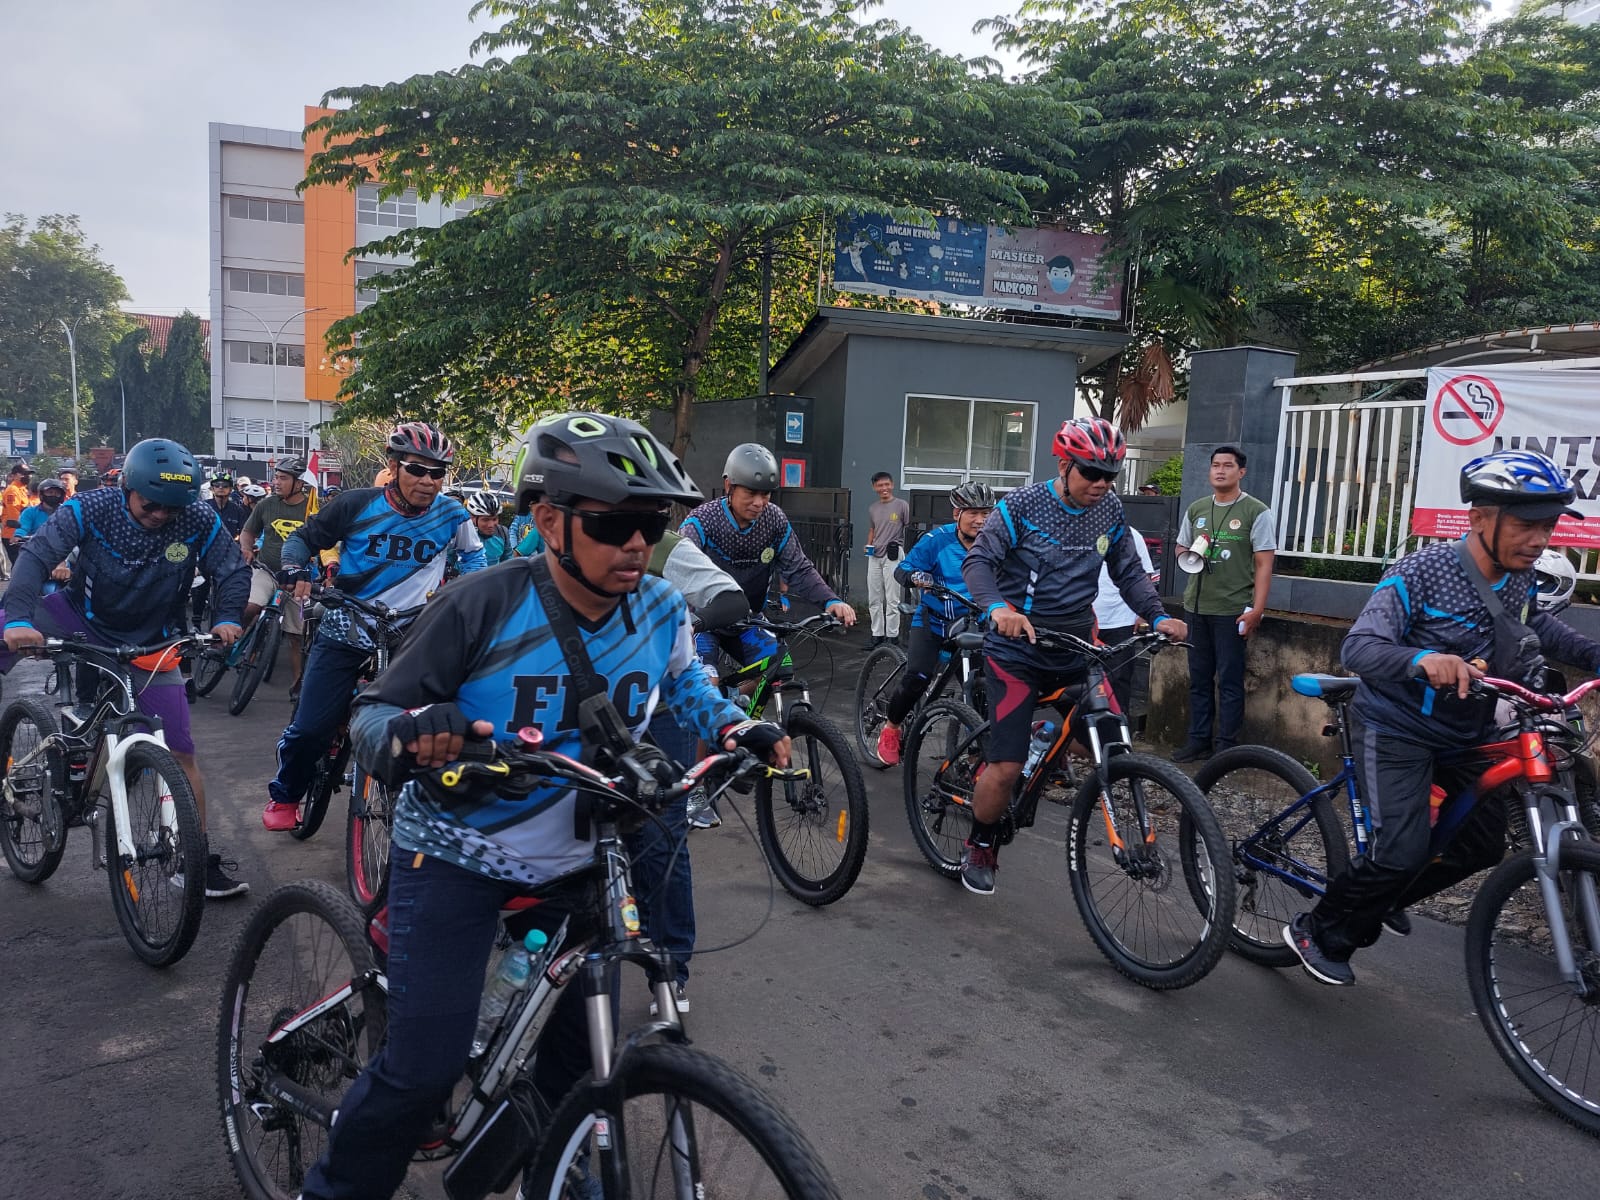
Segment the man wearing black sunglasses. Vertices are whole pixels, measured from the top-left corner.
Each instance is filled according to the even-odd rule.
[[[341,546],[338,575],[340,589],[361,599],[381,602],[398,611],[421,605],[442,583],[449,549],[454,548],[461,573],[479,572],[485,565],[484,551],[468,511],[458,500],[440,494],[456,450],[447,435],[425,422],[399,424],[387,439],[391,479],[386,486],[343,491],[287,535],[279,552],[284,577],[295,582],[294,600],[308,600],[318,553]],[[345,720],[359,672],[374,648],[364,625],[347,607],[325,615],[314,644],[307,648],[298,706],[279,743],[279,769],[270,786],[262,824],[271,831],[292,831],[298,822],[298,809],[334,731]]]
[[[963,563],[963,575],[974,600],[985,606],[992,627],[984,642],[991,725],[987,767],[975,786],[972,828],[961,867],[965,889],[984,896],[995,890],[997,828],[1028,752],[1037,695],[1083,679],[1088,666],[1079,655],[1038,648],[1032,623],[1090,639],[1096,630],[1093,611],[1103,565],[1137,616],[1179,641],[1188,636],[1186,624],[1167,615],[1128,535],[1121,501],[1111,489],[1127,451],[1123,434],[1106,420],[1086,418],[1065,422],[1053,441],[1053,454],[1060,460],[1057,478],[1010,492],[991,514]]]
[[[356,702],[351,728],[359,762],[391,785],[459,756],[466,737],[508,739],[530,725],[542,732],[544,748],[576,758],[596,750],[580,733],[576,672],[551,625],[569,620],[601,691],[634,738],[642,735],[657,705],[666,702],[692,731],[725,747],[745,746],[778,764],[788,762],[789,742],[779,727],[752,720],[717,692],[695,655],[685,600],[668,582],[647,574],[652,542],[663,537],[667,504],[697,502],[701,495],[668,450],[635,422],[600,414],[570,413],[542,420],[528,431],[516,463],[517,508],[537,496],[533,515],[547,548],[452,585],[425,611],[388,669]],[[384,1045],[345,1095],[328,1149],[303,1180],[306,1200],[390,1197],[404,1180],[411,1153],[466,1067],[501,906],[510,898],[592,861],[595,843],[575,829],[576,794],[557,785],[514,798],[488,793],[446,808],[417,788],[405,788],[396,807],[391,861],[388,1030]],[[588,1067],[582,989],[567,988],[545,1028],[533,1084],[551,1102]]]

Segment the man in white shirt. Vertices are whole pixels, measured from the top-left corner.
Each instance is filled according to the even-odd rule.
[[[1140,622],[1136,614],[1127,604],[1104,565],[1100,575],[1098,594],[1093,607],[1100,640],[1109,646],[1117,645],[1133,636]],[[1132,702],[1137,662],[1131,659],[1117,668],[1109,678],[1123,712],[1127,713]],[[1154,567],[1144,537],[1130,525],[1127,529],[1145,571],[1153,584],[1159,585],[1160,574]],[[1142,729],[1142,717],[1134,725]]]

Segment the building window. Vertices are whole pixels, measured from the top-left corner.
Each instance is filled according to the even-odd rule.
[[[305,456],[309,449],[309,432],[304,421],[280,421],[276,423],[280,430],[278,439],[272,438],[273,423],[270,419],[229,417],[226,423],[226,442],[228,450],[264,452],[287,452]],[[277,447],[270,444],[275,440],[279,441]]]
[[[227,215],[232,218],[256,221],[304,225],[304,206],[302,202],[275,200],[231,195],[225,197]]]
[[[304,275],[233,268],[228,270],[228,290],[232,292],[245,292],[304,298]]]
[[[487,205],[493,201],[491,197],[473,194],[461,198],[455,201],[446,215],[447,219],[463,216]]]
[[[417,226],[417,197],[415,191],[408,190],[398,197],[381,199],[378,187],[362,186],[357,190],[357,219],[360,224],[401,228],[408,228]]]
[[[364,309],[376,301],[380,294],[377,288],[368,286],[364,287],[363,282],[377,276],[390,274],[399,269],[396,264],[392,264],[362,261],[356,261],[355,267],[357,309]]]
[[[1036,410],[1034,403],[920,395],[907,395],[904,448],[904,482],[908,487],[949,488],[972,479],[1007,491],[1031,481]]]
[[[270,343],[230,340],[227,344],[229,363],[272,366],[272,347]],[[277,365],[304,368],[304,346],[300,345],[278,343]]]

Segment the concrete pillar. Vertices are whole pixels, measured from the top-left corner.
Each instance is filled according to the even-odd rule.
[[[1188,398],[1182,500],[1185,505],[1209,493],[1209,464],[1212,451],[1220,444],[1237,444],[1249,459],[1243,489],[1270,504],[1277,471],[1276,452],[1281,416],[1281,391],[1272,385],[1275,379],[1294,375],[1297,356],[1292,352],[1250,345],[1198,352],[1192,355]]]

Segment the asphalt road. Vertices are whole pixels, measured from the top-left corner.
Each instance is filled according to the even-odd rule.
[[[873,835],[862,880],[838,905],[813,911],[772,890],[753,835],[736,821],[692,838],[702,948],[756,935],[738,948],[695,958],[689,1024],[696,1042],[759,1080],[808,1132],[847,1196],[935,1200],[1216,1197],[1566,1197],[1594,1195],[1600,1145],[1540,1108],[1499,1062],[1469,1005],[1458,930],[1423,920],[1408,942],[1388,941],[1357,959],[1360,986],[1339,991],[1230,957],[1202,984],[1178,993],[1153,994],[1120,978],[1090,944],[1071,901],[1064,864],[1064,811],[1052,808],[1004,854],[998,895],[980,900],[930,872],[911,844],[896,773],[870,773]],[[229,718],[217,696],[194,709],[210,794],[212,839],[256,889],[249,899],[210,904],[199,939],[185,961],[162,973],[141,966],[126,948],[80,830],[58,875],[37,889],[0,875],[0,1197],[34,1200],[143,1200],[235,1197],[214,1102],[216,1009],[227,952],[252,906],[275,885],[304,876],[342,883],[342,822],[335,818],[307,845],[265,833],[257,817],[288,703],[283,680],[264,689],[244,719]],[[839,658],[831,710],[842,718],[858,655]],[[33,687],[22,667],[4,683],[7,697]],[[416,1197],[441,1195],[433,1178],[413,1173]],[[642,1015],[643,986],[625,996]]]

